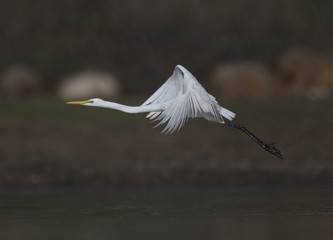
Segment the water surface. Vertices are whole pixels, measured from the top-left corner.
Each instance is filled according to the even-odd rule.
[[[0,198],[0,239],[168,239],[333,239],[333,190],[328,189],[286,190],[266,190],[258,188],[226,189],[216,188],[164,188],[160,189],[113,189],[101,192],[87,192],[74,190],[58,191],[2,192]]]

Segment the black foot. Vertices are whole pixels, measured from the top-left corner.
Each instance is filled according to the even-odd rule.
[[[230,122],[224,122],[225,125],[236,128],[240,130],[246,134],[259,145],[264,149],[270,153],[283,160],[283,157],[280,151],[280,150],[275,147],[274,143],[268,144],[266,144],[263,142],[249,131],[248,129],[243,126],[239,124],[234,124]]]
[[[264,144],[263,147],[265,150],[281,159],[282,160],[283,160],[283,156],[280,150],[276,148],[275,144],[273,143],[269,144]]]

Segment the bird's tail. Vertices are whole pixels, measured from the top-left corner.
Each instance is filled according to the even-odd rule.
[[[234,120],[232,119],[235,118],[236,114],[225,108],[221,107],[219,111],[222,116],[230,121]]]

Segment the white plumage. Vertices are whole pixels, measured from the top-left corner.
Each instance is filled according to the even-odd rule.
[[[128,106],[112,102],[105,101],[101,99],[96,98],[85,101],[69,102],[69,104],[82,104],[88,106],[102,107],[114,109],[129,113],[134,113],[149,112],[147,118],[156,121],[161,121],[155,126],[159,126],[167,122],[167,124],[162,133],[173,133],[175,130],[180,129],[189,118],[203,117],[210,121],[221,123],[224,123],[223,117],[231,121],[235,116],[236,114],[220,106],[212,95],[210,95],[190,72],[181,65],[177,65],[174,70],[173,75],[150,97],[140,106]]]
[[[160,122],[157,126],[168,122],[162,133],[171,133],[178,129],[180,129],[189,118],[203,117],[208,120],[223,123],[223,117],[231,120],[235,117],[234,113],[220,106],[212,95],[210,95],[190,72],[181,65],[177,65],[172,76],[150,97],[141,105],[144,106],[158,104],[166,104],[164,111],[154,112],[150,112],[147,116],[147,118]]]
[[[248,129],[241,125],[229,122],[235,117],[236,114],[220,106],[214,97],[208,93],[192,74],[181,65],[177,65],[171,77],[150,97],[140,106],[128,106],[112,102],[105,101],[99,98],[95,98],[84,101],[80,101],[68,102],[68,104],[81,104],[87,106],[100,107],[114,109],[129,113],[136,113],[149,112],[147,118],[159,122],[156,126],[166,123],[166,125],[162,132],[163,133],[172,133],[176,130],[179,130],[189,118],[203,117],[210,121],[217,122],[232,127],[236,128],[242,131],[246,134],[265,150],[282,159],[283,158],[280,150],[275,147],[274,144],[266,144],[251,133]],[[225,117],[228,121],[223,121]]]

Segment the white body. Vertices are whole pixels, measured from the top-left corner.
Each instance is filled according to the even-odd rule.
[[[88,106],[100,107],[114,109],[129,113],[135,113],[150,112],[146,117],[152,120],[160,121],[158,125],[168,122],[162,133],[171,133],[183,126],[187,119],[192,118],[203,117],[210,121],[221,123],[224,123],[223,118],[225,118],[231,121],[235,116],[236,114],[220,106],[214,97],[210,95],[190,72],[181,65],[177,65],[172,76],[150,97],[140,106],[128,106],[102,100],[97,98],[82,102],[70,102],[70,104],[82,104]]]

